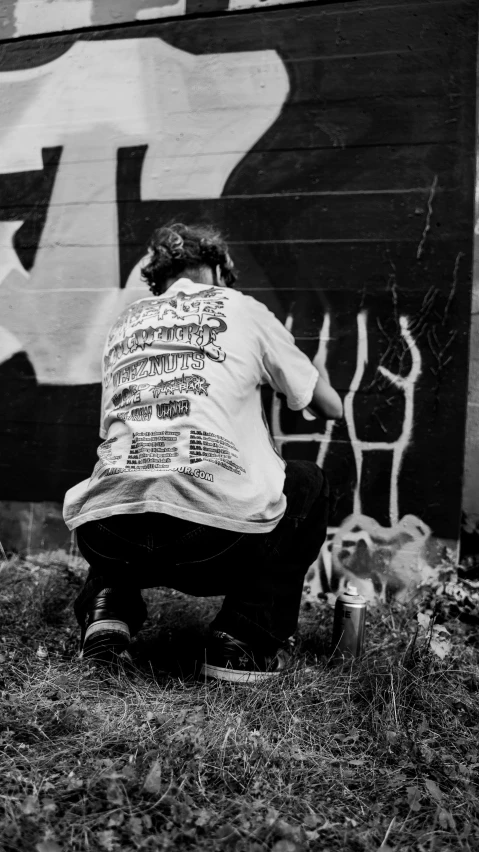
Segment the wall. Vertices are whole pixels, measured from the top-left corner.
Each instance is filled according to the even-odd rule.
[[[2,7],[0,11],[0,38],[16,38],[27,35],[75,30],[87,27],[117,25],[128,22],[157,20],[163,18],[225,12],[233,12],[306,2],[308,0],[2,0]]]
[[[0,375],[4,401],[0,433],[1,538],[8,547],[68,547],[69,539],[59,520],[59,504],[67,487],[90,474],[98,441],[100,354],[107,328],[122,306],[142,292],[136,269],[152,227],[166,218],[214,220],[229,234],[243,289],[265,302],[293,332],[300,347],[311,356],[321,347],[332,381],[345,397],[345,420],[333,426],[287,410],[271,393],[265,397],[273,432],[285,458],[310,458],[324,466],[333,488],[330,536],[311,586],[353,574],[367,593],[403,593],[454,549],[459,535],[471,289],[477,30],[477,8],[472,0],[427,0],[305,5],[235,12],[232,4],[204,4],[205,14],[168,21],[145,20],[149,2],[115,4],[120,10],[131,9],[136,22],[102,29],[98,15],[113,4],[74,3],[89,14],[74,25],[94,27],[72,33],[19,38],[20,0],[9,8],[17,29],[0,46]],[[55,0],[42,6],[65,10],[72,4]]]
[[[476,111],[477,119],[476,178],[474,246],[473,278],[471,320],[467,417],[466,429],[463,500],[463,541],[467,549],[477,554],[479,547],[479,105]],[[479,80],[479,62],[477,79]]]

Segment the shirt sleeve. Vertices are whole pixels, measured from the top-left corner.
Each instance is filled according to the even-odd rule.
[[[106,420],[105,416],[106,400],[105,373],[105,356],[108,350],[108,339],[107,337],[102,356],[102,376],[101,393],[100,416],[100,423],[99,434],[101,439],[104,440],[107,438]]]
[[[107,431],[105,427],[105,391],[102,383],[101,403],[100,412],[100,425],[99,434],[101,439],[105,440],[107,436]]]
[[[263,379],[276,391],[286,396],[288,406],[292,411],[302,410],[310,404],[319,374],[307,356],[296,346],[293,335],[284,327],[271,311],[263,306],[264,314],[261,318],[264,338],[263,361]]]

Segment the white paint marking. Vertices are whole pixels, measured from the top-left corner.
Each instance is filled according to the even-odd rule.
[[[150,8],[141,9],[137,11],[135,16],[137,20],[149,20],[172,16],[181,16],[186,14],[186,0],[176,0],[176,2],[165,3],[164,5]]]
[[[397,387],[403,391],[405,398],[405,407],[402,433],[393,446],[393,459],[390,488],[390,522],[392,526],[398,523],[399,517],[398,499],[399,489],[398,480],[403,457],[412,437],[413,430],[415,385],[421,372],[422,361],[420,351],[410,331],[407,317],[402,316],[399,321],[401,334],[407,344],[412,361],[411,370],[407,376],[394,375],[387,369],[381,366],[377,369]]]
[[[21,352],[23,348],[18,338],[0,325],[0,364],[8,360],[16,354]]]
[[[367,318],[367,313],[363,311],[357,315],[357,356],[355,373],[351,383],[349,391],[344,400],[344,414],[352,444],[357,474],[353,502],[353,512],[359,514],[361,510],[360,490],[361,484],[363,456],[362,444],[357,437],[354,413],[354,397],[360,386],[368,359]]]
[[[15,33],[16,37],[32,34],[46,32],[55,32],[91,26],[92,20],[93,0],[16,0],[15,7],[15,22],[16,28]]]
[[[369,356],[368,349],[367,312],[362,310],[357,317],[357,351],[355,372],[344,401],[344,415],[356,466],[356,484],[354,489],[352,518],[364,517],[362,513],[361,491],[364,457],[364,453],[370,451],[387,451],[393,454],[390,482],[389,507],[389,519],[392,528],[399,523],[399,478],[403,457],[412,438],[414,422],[414,396],[416,383],[421,372],[421,356],[420,351],[410,331],[407,317],[403,316],[399,318],[400,334],[405,341],[411,358],[411,368],[409,374],[405,376],[395,374],[381,365],[377,369],[396,387],[404,393],[405,399],[404,417],[401,434],[396,441],[367,441],[358,439],[354,411],[355,396],[361,386]],[[325,433],[295,434],[286,434],[282,431],[280,423],[280,413],[281,405],[278,396],[274,393],[271,414],[272,432],[279,449],[285,444],[292,442],[304,443],[317,441],[320,445],[317,460],[318,466],[323,467],[332,438],[335,421],[328,421]],[[325,313],[320,333],[318,352],[325,365],[327,361],[330,336],[330,315]],[[291,331],[294,318],[289,314],[284,325]]]
[[[327,369],[328,347],[330,336],[330,316],[327,312],[324,317],[319,336],[318,356],[325,369],[326,373],[329,379],[329,374]],[[322,468],[330,445],[335,424],[335,420],[328,420],[326,423],[326,430],[323,438],[321,442],[318,454],[317,461],[318,466]]]
[[[42,148],[63,147],[46,221],[26,291],[17,281],[22,269],[17,268],[0,278],[0,321],[28,352],[40,382],[74,384],[101,381],[101,354],[108,329],[126,304],[137,299],[139,280],[129,280],[127,289],[119,290],[118,226],[116,196],[117,150],[121,147],[148,145],[141,173],[141,200],[166,200],[219,197],[232,170],[278,117],[290,87],[285,65],[273,49],[197,56],[175,48],[158,38],[128,39],[105,41],[77,41],[64,55],[45,65],[24,70],[0,73],[0,112],[2,116],[0,174],[43,169]],[[12,266],[11,234],[7,235],[4,266]],[[70,10],[73,5],[66,0],[54,6]],[[49,15],[54,4],[41,4]],[[86,15],[86,5],[79,1],[78,8]]]
[[[327,420],[324,434],[319,432],[302,434],[287,434],[282,431],[280,421],[281,401],[275,392],[272,397],[271,412],[271,418],[272,436],[280,452],[283,445],[291,442],[306,443],[313,443],[318,442],[320,445],[317,462],[321,468],[328,450],[335,422]],[[329,314],[325,314],[319,336],[318,352],[324,365],[326,365],[330,335],[330,319]],[[285,319],[285,328],[292,333],[294,317],[290,312]],[[304,419],[312,421],[318,419],[304,409],[303,414]]]
[[[236,11],[253,8],[262,8],[281,5],[293,2],[297,3],[306,2],[306,0],[230,0],[229,4],[228,11]]]
[[[23,221],[0,222],[0,285],[5,278],[11,273],[15,271],[21,275],[24,280],[28,280],[28,274],[21,262],[14,248],[13,240],[16,233],[23,224]]]
[[[412,364],[410,372],[407,376],[393,374],[385,367],[379,365],[378,370],[395,386],[403,391],[405,398],[405,408],[403,425],[400,437],[394,442],[358,441],[354,415],[354,397],[360,386],[368,360],[367,315],[364,311],[357,316],[358,337],[356,371],[344,403],[345,417],[352,446],[356,465],[357,481],[354,493],[353,516],[362,515],[362,508],[360,495],[364,452],[372,450],[392,450],[393,456],[390,485],[389,516],[392,527],[399,521],[399,475],[404,454],[411,440],[413,429],[414,401],[415,386],[421,371],[421,354],[410,332],[407,317],[400,317],[400,333],[406,342],[411,356]]]

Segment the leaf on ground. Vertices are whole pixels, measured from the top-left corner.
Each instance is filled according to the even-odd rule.
[[[412,811],[417,812],[420,810],[421,806],[420,802],[421,796],[420,792],[417,786],[410,786],[406,788],[407,798],[409,806]]]
[[[276,832],[282,836],[291,840],[299,842],[301,838],[301,828],[296,825],[292,825],[285,820],[279,819],[275,825]]]
[[[441,827],[445,830],[449,829],[456,830],[456,825],[454,819],[451,813],[445,809],[441,808],[438,814],[438,821]]]
[[[427,778],[425,781],[425,785],[428,791],[435,800],[440,803],[442,802],[443,796],[442,792],[435,781],[431,779]]]
[[[199,725],[204,724],[205,720],[205,710],[201,705],[197,705],[186,715],[185,722],[189,725]]]
[[[71,772],[68,777],[66,789],[69,791],[76,790],[83,787],[84,783],[82,779],[76,778]]]
[[[343,778],[350,779],[356,777],[354,770],[347,769],[343,769],[341,766],[341,774]]]
[[[305,833],[306,839],[310,842],[312,842],[316,840],[320,837],[320,832],[317,830],[305,830],[304,835]]]
[[[36,852],[62,852],[62,849],[59,844],[52,840],[45,840],[35,845]]]
[[[128,821],[128,826],[132,835],[137,838],[140,838],[143,833],[143,828],[144,826],[142,818],[135,816],[131,816]]]
[[[428,765],[431,764],[434,758],[434,751],[424,744],[421,744],[419,751],[422,755],[423,759]]]
[[[296,760],[302,762],[306,759],[306,756],[304,752],[297,746],[292,746],[289,752],[289,757],[290,755],[291,759]]]
[[[323,831],[328,830],[341,824],[338,822],[332,822],[328,820],[324,820],[326,821],[320,826],[318,828],[319,831]]]
[[[430,643],[430,649],[435,655],[441,659],[443,659],[452,651],[452,644],[443,633],[436,632],[438,628],[434,628],[432,637]]]
[[[162,785],[162,769],[160,761],[155,760],[152,765],[145,779],[144,786],[145,791],[150,793],[157,794],[161,791]]]
[[[27,796],[21,806],[21,809],[24,815],[32,815],[38,813],[39,809],[39,802],[37,796],[31,795]]]
[[[109,852],[114,852],[116,845],[116,836],[115,832],[111,829],[107,829],[98,833],[97,837],[99,843],[101,847]]]
[[[401,786],[408,780],[406,775],[402,771],[391,776],[389,780],[389,786],[394,788],[395,787]]]
[[[303,852],[304,847],[292,840],[283,838],[275,843],[272,848],[271,852]]]
[[[471,776],[472,772],[472,767],[468,766],[467,765],[463,763],[459,763],[458,765],[457,763],[457,768],[460,774],[467,777]]]
[[[339,825],[341,823],[334,822],[334,823],[327,820],[321,825],[317,825],[316,829],[310,831],[306,830],[305,833],[309,841],[316,840],[319,836],[320,832],[329,830]],[[319,817],[318,820],[319,823]]]
[[[427,720],[425,716],[423,715],[421,722],[418,727],[417,732],[417,733],[421,735],[425,733],[429,730],[429,725]]]
[[[57,808],[57,807],[55,803],[52,799],[45,798],[47,799],[43,799],[42,804],[42,809],[43,813],[48,814],[54,813]]]
[[[201,808],[195,813],[197,813],[195,821],[195,825],[201,827],[207,825],[211,820],[214,815],[213,812],[203,808]]]
[[[416,617],[417,617],[418,624],[425,630],[429,629],[431,619],[430,616],[424,613],[420,612],[418,612]]]
[[[108,802],[112,805],[121,806],[124,804],[124,797],[122,788],[118,782],[112,779],[108,785],[106,793],[107,798]]]
[[[132,781],[136,779],[136,770],[134,764],[128,763],[117,772],[116,777],[128,780],[128,781]]]
[[[433,633],[450,635],[450,631],[444,626],[446,625],[435,625],[433,629]]]
[[[240,835],[236,828],[232,824],[226,823],[217,830],[216,836],[219,841],[223,844],[228,845],[236,844],[240,837]]]

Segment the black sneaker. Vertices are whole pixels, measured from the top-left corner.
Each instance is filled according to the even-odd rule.
[[[130,644],[130,630],[122,612],[122,609],[114,592],[111,588],[105,588],[93,599],[85,618],[84,626],[82,630],[80,655],[80,659],[92,659],[99,662],[110,663],[119,659],[121,654],[123,659],[129,659],[128,649]]]
[[[268,655],[253,648],[246,643],[220,631],[212,631],[205,650],[205,659],[200,671],[203,676],[220,680],[243,683],[253,683],[277,676],[285,671],[291,664],[291,655],[286,649],[280,648],[274,653]]]

